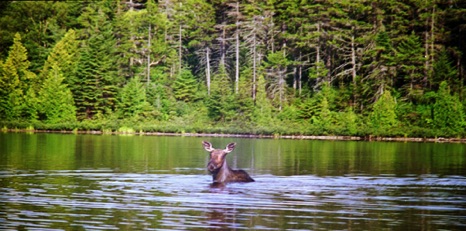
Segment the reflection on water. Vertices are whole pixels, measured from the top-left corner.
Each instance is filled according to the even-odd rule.
[[[357,175],[321,177],[313,175],[295,176],[283,176],[263,175],[255,176],[257,183],[229,184],[224,187],[211,187],[211,178],[203,173],[201,169],[193,169],[201,174],[169,174],[147,173],[142,174],[116,173],[110,170],[42,171],[1,171],[0,208],[0,229],[16,229],[20,228],[33,229],[105,229],[213,229],[217,228],[232,229],[307,229],[318,230],[365,229],[370,230],[411,228],[415,230],[424,229],[459,229],[466,228],[466,178],[461,176],[443,176],[431,175],[396,177],[392,176],[373,176]]]
[[[437,230],[466,230],[466,144],[387,143],[381,142],[342,142],[322,141],[210,138],[213,145],[217,148],[236,141],[237,147],[227,158],[230,166],[246,170],[257,182],[231,184],[221,187],[211,187],[212,179],[205,169],[209,157],[201,145],[202,137],[108,136],[46,134],[0,133],[0,230],[36,229],[43,230],[135,230],[192,229],[321,230]]]

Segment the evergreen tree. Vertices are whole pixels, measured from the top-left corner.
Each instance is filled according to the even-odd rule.
[[[458,72],[454,67],[452,63],[449,59],[449,56],[446,50],[442,50],[439,54],[437,60],[434,64],[433,69],[433,76],[430,83],[433,89],[438,89],[440,85],[443,81],[446,81],[448,85],[455,89],[453,92],[460,92],[458,91],[462,90],[457,88],[461,86],[459,79],[457,78]]]
[[[283,51],[276,51],[278,52],[271,53],[267,56],[267,60],[265,66],[268,71],[268,85],[267,89],[270,96],[272,98],[276,101],[278,101],[278,109],[282,110],[283,107],[286,100],[287,92],[287,86],[286,82],[287,72],[287,68],[290,62],[285,55]]]
[[[142,116],[144,112],[150,110],[150,106],[146,99],[146,93],[145,86],[143,85],[138,77],[135,77],[130,80],[122,89],[119,93],[118,98],[118,102],[117,109],[118,113],[120,113],[123,118],[132,118]]]
[[[77,82],[76,78],[77,66],[79,58],[79,52],[78,48],[79,42],[77,38],[76,32],[72,29],[70,29],[57,44],[53,47],[52,51],[48,56],[40,75],[40,80],[41,82],[49,76],[49,72],[52,71],[53,65],[57,65],[63,74],[64,78],[64,81],[69,87]]]
[[[0,56],[6,55],[2,53],[7,51],[14,37],[15,33],[20,33],[23,39],[23,43],[28,51],[30,59],[30,70],[37,74],[41,70],[48,54],[55,43],[60,40],[69,28],[77,26],[76,22],[76,18],[81,12],[83,2],[73,1],[10,1],[5,10],[0,13]]]
[[[222,67],[217,75],[215,75],[212,82],[211,90],[211,94],[208,98],[206,105],[208,109],[208,114],[211,119],[218,121],[224,122],[230,119],[235,114],[236,104],[235,97],[232,93],[231,83],[230,82],[226,72]]]
[[[397,75],[401,76],[401,80],[406,83],[404,87],[406,97],[412,100],[419,99],[422,95],[422,89],[428,83],[422,82],[427,79],[423,77],[423,65],[425,60],[423,56],[423,51],[421,42],[419,38],[413,32],[397,46],[397,51],[395,57],[396,62],[399,67]]]
[[[26,48],[22,45],[21,36],[17,33],[15,36],[14,42],[8,54],[8,57],[4,63],[2,69],[2,74],[0,77],[0,116],[7,119],[20,119],[25,113],[26,116],[36,114],[27,109],[26,96],[34,96],[35,94],[31,92],[26,92],[34,90],[34,86],[36,83],[36,75],[29,70],[30,63],[28,60]]]
[[[396,109],[396,102],[389,91],[385,90],[381,97],[375,103],[372,111],[369,117],[371,126],[375,135],[383,134],[385,132],[389,129],[397,125],[398,121],[397,122]]]
[[[394,49],[392,45],[392,42],[387,32],[381,31],[374,35],[374,40],[366,51],[365,56],[364,73],[362,78],[360,92],[361,97],[360,110],[364,110],[364,107],[376,101],[386,90],[390,90],[392,88],[394,81],[396,69],[394,65]]]
[[[106,13],[111,10],[106,6],[105,1],[86,8],[84,12],[80,17],[79,20],[84,28],[81,31],[81,53],[79,61],[76,82],[71,86],[80,118],[93,118],[94,115],[101,115],[110,112],[115,108],[116,96],[119,85],[123,82],[120,76],[117,75],[116,66],[116,54],[115,56],[116,41],[113,32],[113,28],[108,14]]]
[[[196,79],[194,77],[191,72],[187,69],[183,69],[177,78],[173,85],[173,89],[175,96],[176,99],[188,102],[192,101],[196,99],[197,85]]]
[[[45,116],[45,121],[52,124],[66,122],[72,122],[76,120],[76,111],[72,94],[67,85],[63,83],[64,79],[62,72],[58,66],[59,65],[54,65],[48,70],[48,74],[45,79],[39,92],[38,100],[40,107],[40,112]]]
[[[449,87],[446,81],[443,81],[440,85],[439,89],[437,93],[436,101],[433,107],[434,112],[433,123],[434,127],[444,132],[439,134],[453,135],[457,135],[464,134],[465,125],[465,116],[463,106],[459,99],[457,95],[452,96],[450,92]]]
[[[259,75],[257,79],[257,88],[255,106],[253,112],[253,120],[257,125],[266,127],[266,126],[270,125],[271,122],[273,118],[273,108],[267,96],[265,78],[261,75]]]

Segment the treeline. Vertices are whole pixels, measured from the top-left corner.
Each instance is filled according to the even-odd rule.
[[[465,91],[466,2],[453,0],[357,0],[353,1],[333,0],[234,1],[230,0],[164,0],[106,0],[100,1],[10,1],[0,3],[0,125],[5,128],[27,128],[69,130],[248,133],[257,134],[282,134],[433,137],[437,136],[462,137],[466,136]]]

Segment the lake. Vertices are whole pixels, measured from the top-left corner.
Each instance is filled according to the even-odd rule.
[[[149,136],[0,133],[0,230],[178,230],[208,229],[239,230],[466,230],[466,144],[365,142],[361,141],[332,141]],[[211,186],[212,178],[206,170],[209,155],[202,147],[201,140],[210,140],[215,148],[224,148],[229,142],[237,142],[236,149],[227,156],[230,167],[245,169],[256,181],[251,183],[232,183],[220,188]]]

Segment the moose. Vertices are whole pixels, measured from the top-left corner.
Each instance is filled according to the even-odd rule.
[[[228,153],[232,152],[236,145],[236,143],[231,143],[227,145],[225,149],[221,150],[222,149],[214,149],[211,143],[206,141],[202,141],[203,145],[206,151],[210,152],[210,159],[207,165],[208,171],[212,174],[213,178],[213,184],[221,184],[235,182],[255,182],[248,174],[248,173],[243,170],[233,170],[227,165],[226,156]]]

